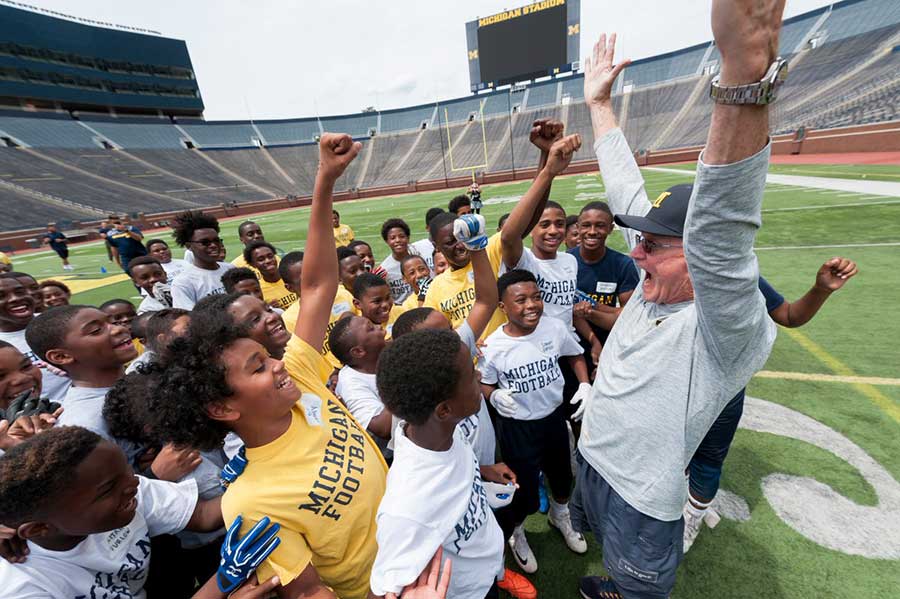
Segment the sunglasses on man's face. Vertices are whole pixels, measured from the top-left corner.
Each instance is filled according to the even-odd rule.
[[[653,253],[654,250],[659,249],[670,248],[683,247],[683,244],[673,244],[661,243],[654,241],[648,239],[639,233],[636,237],[636,243],[641,245],[644,252],[649,255]]]
[[[195,243],[200,245],[204,247],[208,247],[214,245],[222,246],[224,243],[222,239],[218,237],[211,239],[205,239],[192,241],[191,243]]]

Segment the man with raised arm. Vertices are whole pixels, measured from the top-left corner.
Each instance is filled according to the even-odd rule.
[[[651,203],[644,190],[642,177],[621,130],[616,125],[610,94],[615,78],[628,62],[613,66],[615,37],[602,36],[585,68],[585,98],[591,113],[596,152],[610,203],[641,273],[641,282],[616,322],[607,341],[586,410],[579,448],[577,482],[570,505],[574,527],[592,531],[602,545],[604,564],[612,578],[587,577],[580,580],[583,597],[667,598],[674,587],[676,569],[682,558],[682,508],[686,499],[685,470],[694,452],[721,410],[764,364],[776,335],[757,287],[759,272],[752,246],[758,229],[769,156],[767,105],[785,72],[776,57],[784,0],[713,0],[712,29],[721,57],[721,74],[710,90],[715,102],[707,145],[699,159],[692,193],[664,192]]]

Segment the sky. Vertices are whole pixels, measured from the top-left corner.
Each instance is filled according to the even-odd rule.
[[[23,0],[32,5],[85,18],[148,29],[186,41],[206,107],[207,120],[283,118],[354,113],[370,106],[383,110],[469,95],[465,22],[529,3],[522,0],[248,0]],[[601,32],[619,32],[618,56],[639,59],[711,40],[709,0],[581,0],[581,60]],[[832,3],[826,0],[787,0],[786,18]]]

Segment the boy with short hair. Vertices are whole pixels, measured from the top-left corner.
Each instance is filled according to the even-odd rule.
[[[590,391],[587,367],[580,346],[568,327],[557,319],[543,315],[544,305],[541,292],[534,274],[523,270],[513,270],[499,277],[498,286],[501,307],[509,321],[485,340],[484,363],[481,381],[484,394],[496,408],[498,441],[505,462],[516,474],[520,486],[507,514],[516,526],[510,544],[517,563],[526,572],[536,572],[537,563],[527,541],[522,524],[527,516],[538,509],[539,472],[543,471],[551,487],[549,523],[560,530],[568,547],[576,553],[586,553],[587,545],[583,537],[573,529],[569,516],[568,501],[573,480],[563,392],[564,382],[559,360],[566,356],[580,384],[572,400],[573,404],[583,403]]]
[[[387,280],[387,273],[382,266],[376,264],[371,245],[365,241],[357,239],[348,244],[348,248],[353,250],[361,259],[365,270],[382,278]]]
[[[34,298],[22,284],[15,273],[0,273],[0,340],[10,343],[42,370],[44,392],[51,401],[62,403],[72,381],[65,372],[45,362],[30,346],[26,338],[26,328],[34,318]]]
[[[127,273],[129,272],[129,264],[132,259],[147,254],[147,250],[142,241],[143,235],[139,228],[122,221],[121,219],[117,218],[112,221],[113,229],[108,232],[106,238],[116,251],[115,258],[120,267]]]
[[[225,293],[237,293],[255,296],[262,301],[264,301],[262,290],[257,274],[253,269],[246,267],[236,267],[229,270],[222,275],[222,282],[225,289]]]
[[[238,236],[245,249],[252,243],[258,241],[266,241],[260,226],[255,222],[247,220],[241,223],[238,228]],[[231,263],[237,268],[251,266],[242,251]],[[274,250],[276,263],[278,262],[277,250]]]
[[[37,314],[45,310],[43,298],[43,293],[37,280],[30,274],[18,271],[10,271],[10,274],[15,277],[34,299],[34,313]]]
[[[165,358],[168,345],[175,339],[186,335],[191,313],[185,310],[174,308],[167,308],[152,313],[146,324],[145,345],[145,351],[126,368],[126,374],[136,371],[141,365],[160,360]]]
[[[235,266],[219,261],[225,244],[219,235],[220,227],[216,218],[199,211],[187,211],[179,214],[174,218],[172,227],[175,239],[178,244],[193,252],[193,264],[187,265],[172,286],[173,307],[191,310],[199,300],[208,295],[225,293],[221,279],[222,275]]]
[[[47,244],[55,251],[62,261],[64,270],[75,270],[68,260],[69,252],[67,245],[67,237],[61,232],[57,228],[54,222],[47,225],[47,230],[42,239],[42,244]]]
[[[262,240],[256,240],[248,242],[244,249],[243,256],[248,266],[256,270],[259,274],[259,282],[263,295],[263,301],[272,306],[284,310],[296,301],[298,295],[287,289],[279,273],[276,249],[272,244]]]
[[[404,279],[411,288],[412,292],[408,298],[401,304],[400,308],[403,312],[420,307],[432,279],[431,272],[427,263],[423,256],[410,255],[404,258],[401,262],[401,269]]]
[[[139,288],[144,297],[137,309],[137,314],[156,311],[171,307],[172,300],[168,274],[163,265],[156,256],[152,254],[135,258],[130,263],[130,270],[129,274],[135,286]]]
[[[566,217],[566,223],[565,242],[567,250],[570,250],[578,247],[580,240],[578,220],[578,216],[573,214]]]
[[[370,273],[362,273],[355,279],[353,291],[353,305],[360,315],[368,319],[373,323],[381,327],[386,332],[386,338],[390,339],[392,326],[403,310],[393,302],[390,288],[387,282],[377,276]]]
[[[367,429],[386,458],[391,456],[387,449],[392,433],[392,414],[385,408],[380,398],[376,384],[376,372],[379,357],[386,344],[384,330],[367,318],[360,316],[348,316],[340,319],[336,322],[329,335],[329,345],[334,355],[344,366],[340,369],[335,394],[342,399],[347,407],[363,428]]]
[[[150,537],[183,530],[212,531],[224,525],[219,500],[199,501],[196,482],[192,480],[177,484],[135,477],[121,449],[85,428],[71,426],[51,429],[12,449],[0,459],[0,521],[15,528],[19,537],[28,540],[28,554],[26,562],[13,564],[0,559],[0,598],[9,599],[27,597],[131,597],[145,599],[144,585],[150,563]],[[223,597],[213,576],[195,595],[194,599]],[[269,592],[277,586],[278,581],[270,580],[264,585]]]
[[[154,257],[159,261],[166,273],[169,284],[173,283],[179,274],[180,274],[187,264],[186,260],[173,258],[168,243],[161,239],[153,239],[146,242],[146,247],[148,251],[148,255]]]
[[[460,216],[472,212],[471,202],[468,196],[463,194],[453,197],[448,204],[448,212],[455,216]]]
[[[137,351],[132,343],[132,336],[126,324],[116,323],[104,312],[94,307],[82,305],[71,305],[50,310],[34,318],[26,330],[26,339],[39,357],[68,374],[72,382],[63,402],[66,408],[58,424],[82,426],[106,438],[112,439],[101,411],[106,393],[124,373],[125,365],[137,357]]]
[[[412,254],[416,250],[410,251],[409,240],[411,231],[409,226],[404,220],[397,218],[391,218],[384,222],[381,229],[382,238],[392,251],[382,262],[381,266],[387,273],[387,280],[395,304],[400,304],[413,292],[408,284],[404,281],[400,267],[401,261],[407,256]]]
[[[299,314],[300,302],[300,287],[304,255],[304,251],[293,251],[287,253],[281,260],[278,267],[279,273],[286,288],[297,296],[297,300],[286,310],[282,316],[286,326],[289,331],[295,327],[297,318]]]
[[[340,215],[337,210],[332,210],[332,224],[336,247],[346,246],[355,239],[355,235],[351,227],[345,224],[341,224],[340,219]]]
[[[68,305],[71,297],[72,293],[69,287],[60,281],[54,280],[46,280],[38,284],[43,296],[43,304],[45,308],[49,308]]]
[[[415,580],[434,550],[443,547],[445,557],[451,559],[453,572],[447,596],[459,599],[479,599],[497,595],[495,579],[503,571],[503,534],[488,503],[476,457],[457,425],[464,419],[477,413],[481,404],[478,372],[475,368],[469,350],[452,331],[420,330],[401,337],[384,350],[378,364],[377,386],[386,408],[404,420],[395,431],[394,463],[388,474],[387,487],[376,517],[378,549],[370,580],[372,594],[398,593]]]

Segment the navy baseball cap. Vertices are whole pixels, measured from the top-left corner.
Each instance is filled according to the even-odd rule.
[[[616,215],[614,219],[619,226],[657,235],[682,237],[690,198],[692,194],[693,184],[678,184],[661,193],[652,203],[650,210],[643,216],[623,214]]]

